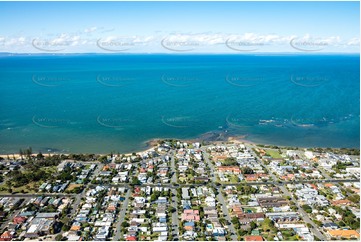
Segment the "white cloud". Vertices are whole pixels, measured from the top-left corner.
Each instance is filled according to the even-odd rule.
[[[106,42],[115,42],[120,46],[127,46],[131,52],[134,50],[144,52],[166,52],[170,49],[190,49],[193,51],[218,52],[230,52],[232,48],[227,48],[226,42],[230,42],[230,45],[237,46],[236,44],[242,43],[244,45],[238,45],[238,49],[255,49],[258,51],[284,52],[297,50],[291,48],[289,43],[293,40],[296,42],[308,41],[318,43],[324,43],[322,50],[346,52],[351,50],[354,52],[359,51],[359,45],[360,39],[356,37],[349,39],[343,39],[339,36],[317,36],[307,33],[303,35],[280,35],[276,33],[271,33],[267,34],[247,32],[248,33],[214,33],[210,32],[198,33],[180,33],[174,32],[167,35],[160,33],[155,33],[148,35],[117,35],[115,32],[110,35],[103,33],[105,28],[91,27],[76,33],[45,34],[46,38],[39,36],[20,36],[14,37],[0,36],[0,41],[1,51],[12,52],[20,48],[27,52],[39,51],[32,45],[34,40],[38,41],[39,47],[44,48],[48,45],[52,47],[58,47],[70,52],[76,52],[79,50],[86,52],[102,51],[97,46],[97,41]],[[90,37],[89,33],[98,32]],[[163,48],[163,43],[169,49]]]
[[[92,26],[94,27],[87,28],[83,31],[86,33],[91,33],[96,31],[97,29],[97,27],[96,26]]]
[[[345,43],[349,46],[359,46],[360,44],[360,39],[358,38],[353,38],[347,41],[349,42]]]

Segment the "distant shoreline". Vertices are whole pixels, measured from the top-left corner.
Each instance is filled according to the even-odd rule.
[[[123,153],[120,152],[118,153],[126,156],[130,156],[134,153],[143,153],[151,151],[162,141],[169,140],[178,140],[182,142],[186,142],[191,143],[200,142],[200,143],[204,142],[214,144],[216,145],[219,144],[231,142],[237,144],[241,144],[243,143],[255,145],[272,146],[276,146],[281,148],[285,148],[287,147],[297,149],[314,149],[318,148],[325,149],[344,149],[339,147],[310,147],[292,146],[269,144],[264,144],[251,141],[246,139],[247,135],[243,135],[239,136],[230,136],[223,140],[204,140],[200,137],[192,139],[165,138],[156,138],[148,140],[144,142],[146,144],[145,148],[133,152]],[[44,157],[47,157],[57,155],[83,154],[91,154],[103,156],[111,153],[97,153],[85,152],[67,153],[55,152],[53,153],[42,153]],[[7,154],[0,154],[0,157],[4,158],[16,156],[14,157],[17,159],[21,158],[19,153],[9,153]],[[360,148],[344,148],[347,149],[351,149],[360,150]],[[36,152],[31,155],[35,156],[39,153]],[[23,157],[27,157],[24,154]]]

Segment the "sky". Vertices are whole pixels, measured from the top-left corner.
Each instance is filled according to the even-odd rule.
[[[0,2],[0,52],[25,53],[236,53],[255,53],[259,52],[286,53],[326,53],[330,52],[351,53],[359,53],[360,17],[359,2],[353,2]]]

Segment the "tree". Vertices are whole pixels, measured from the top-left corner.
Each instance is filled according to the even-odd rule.
[[[32,154],[32,148],[30,147],[28,148],[27,148],[25,152],[28,158],[30,159],[30,158]]]
[[[23,159],[23,157],[24,153],[22,149],[20,149],[19,152],[19,154],[21,158],[22,161]]]
[[[274,224],[272,220],[268,218],[265,218],[263,222],[262,223],[262,228],[264,232],[270,232],[270,231],[275,229]]]
[[[8,188],[8,190],[10,190],[12,186],[12,183],[11,180],[8,180],[6,181],[6,184]],[[10,192],[10,191],[9,191]]]
[[[57,241],[61,241],[63,238],[64,237],[60,234],[58,234],[57,236],[56,234],[55,240]]]
[[[247,166],[243,168],[242,169],[242,173],[245,174],[254,174],[253,168],[252,170],[251,168]]]
[[[141,184],[140,180],[136,177],[133,177],[131,183],[131,185],[141,185]]]
[[[253,221],[251,221],[250,224],[251,229],[254,230],[256,227],[257,229],[257,224]]]
[[[44,157],[44,156],[40,150],[38,154],[37,153],[37,158],[38,160],[42,160]]]
[[[123,222],[122,222],[121,226],[124,228],[129,227],[129,223],[125,221]]]
[[[232,217],[231,221],[236,229],[239,229],[241,225],[240,224],[238,217]]]
[[[312,211],[312,207],[308,206],[310,205],[304,204],[306,205],[302,205],[302,209],[306,211],[304,212],[311,213]]]
[[[360,200],[360,196],[357,194],[356,194],[349,196],[348,199],[349,200],[354,203],[355,203],[359,204]]]
[[[219,217],[219,222],[224,225],[226,224],[226,219],[221,217],[220,219]]]

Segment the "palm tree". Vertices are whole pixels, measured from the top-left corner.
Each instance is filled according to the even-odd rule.
[[[8,181],[7,179],[6,184],[8,187],[8,192],[11,193],[12,191],[12,187],[11,189],[12,185],[12,183],[9,179]]]

